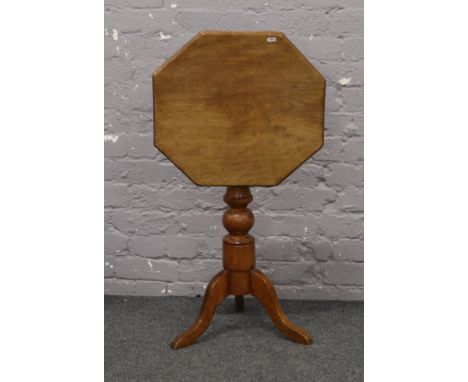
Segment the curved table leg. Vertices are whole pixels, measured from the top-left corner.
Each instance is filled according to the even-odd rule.
[[[235,298],[235,303],[236,311],[239,312],[243,312],[244,310],[244,296],[242,295],[236,295]]]
[[[172,341],[171,346],[174,349],[179,349],[191,345],[197,338],[203,334],[210,324],[216,308],[229,294],[228,281],[228,272],[225,269],[214,276],[208,285],[204,296],[202,305],[198,316],[194,323],[183,333],[177,337]]]
[[[262,304],[267,311],[274,324],[282,333],[295,342],[307,345],[312,344],[312,337],[307,331],[295,325],[287,318],[280,305],[274,288],[270,280],[260,270],[255,269],[251,271],[251,283],[252,295],[256,297]]]

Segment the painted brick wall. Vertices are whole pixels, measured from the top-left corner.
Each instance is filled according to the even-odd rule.
[[[202,295],[208,281],[221,267],[221,240],[225,233],[222,222],[224,188],[197,188],[155,149],[152,142],[152,102],[151,73],[201,29],[242,30],[282,30],[327,79],[326,136],[324,148],[279,186],[270,189],[253,188],[254,201],[250,206],[256,217],[256,223],[252,233],[256,236],[258,265],[273,281],[281,298],[362,300],[363,294],[363,0],[260,0],[247,1],[167,0],[106,0],[105,13],[105,292],[109,294],[163,295]]]

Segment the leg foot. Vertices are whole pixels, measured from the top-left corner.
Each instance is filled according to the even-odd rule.
[[[282,333],[295,342],[307,345],[312,344],[312,337],[308,332],[292,323],[285,315],[280,305],[274,288],[270,280],[260,270],[255,269],[251,271],[251,281],[252,295],[256,297],[262,304],[268,313],[273,323]]]
[[[229,294],[228,283],[228,272],[224,270],[214,276],[208,285],[204,296],[202,306],[198,316],[194,323],[183,333],[177,337],[172,341],[171,346],[174,349],[179,349],[191,345],[197,338],[203,334],[210,324],[216,308]]]
[[[236,311],[239,312],[243,312],[244,310],[244,296],[242,295],[237,296],[236,294],[235,299],[235,303]]]

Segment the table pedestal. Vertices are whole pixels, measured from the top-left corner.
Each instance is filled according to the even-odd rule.
[[[229,233],[223,239],[223,270],[214,276],[207,286],[200,312],[196,320],[187,330],[172,341],[171,348],[178,349],[191,345],[197,338],[203,334],[208,327],[213,317],[216,308],[228,295],[234,295],[236,311],[244,311],[244,295],[251,294],[261,302],[275,325],[281,332],[293,341],[307,345],[312,344],[312,338],[308,332],[292,323],[285,315],[280,305],[274,288],[268,277],[255,267],[255,253],[254,238],[248,234],[254,223],[254,216],[247,206],[252,200],[252,196],[248,187],[240,186],[229,186],[223,199],[229,206],[223,217],[223,224]]]

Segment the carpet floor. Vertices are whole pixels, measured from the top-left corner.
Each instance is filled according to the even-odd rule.
[[[287,339],[275,328],[261,305],[254,298],[245,298],[245,312],[235,312],[234,299],[227,299],[218,308],[210,327],[192,346],[175,351],[170,348],[169,344],[173,338],[187,328],[195,318],[201,305],[201,298],[175,297],[137,297],[105,296],[105,382],[133,381],[204,382],[217,381],[285,381],[346,382],[363,381],[363,303],[352,302],[300,301],[280,301],[283,308],[290,320],[312,333],[314,343],[310,346],[297,344]]]

